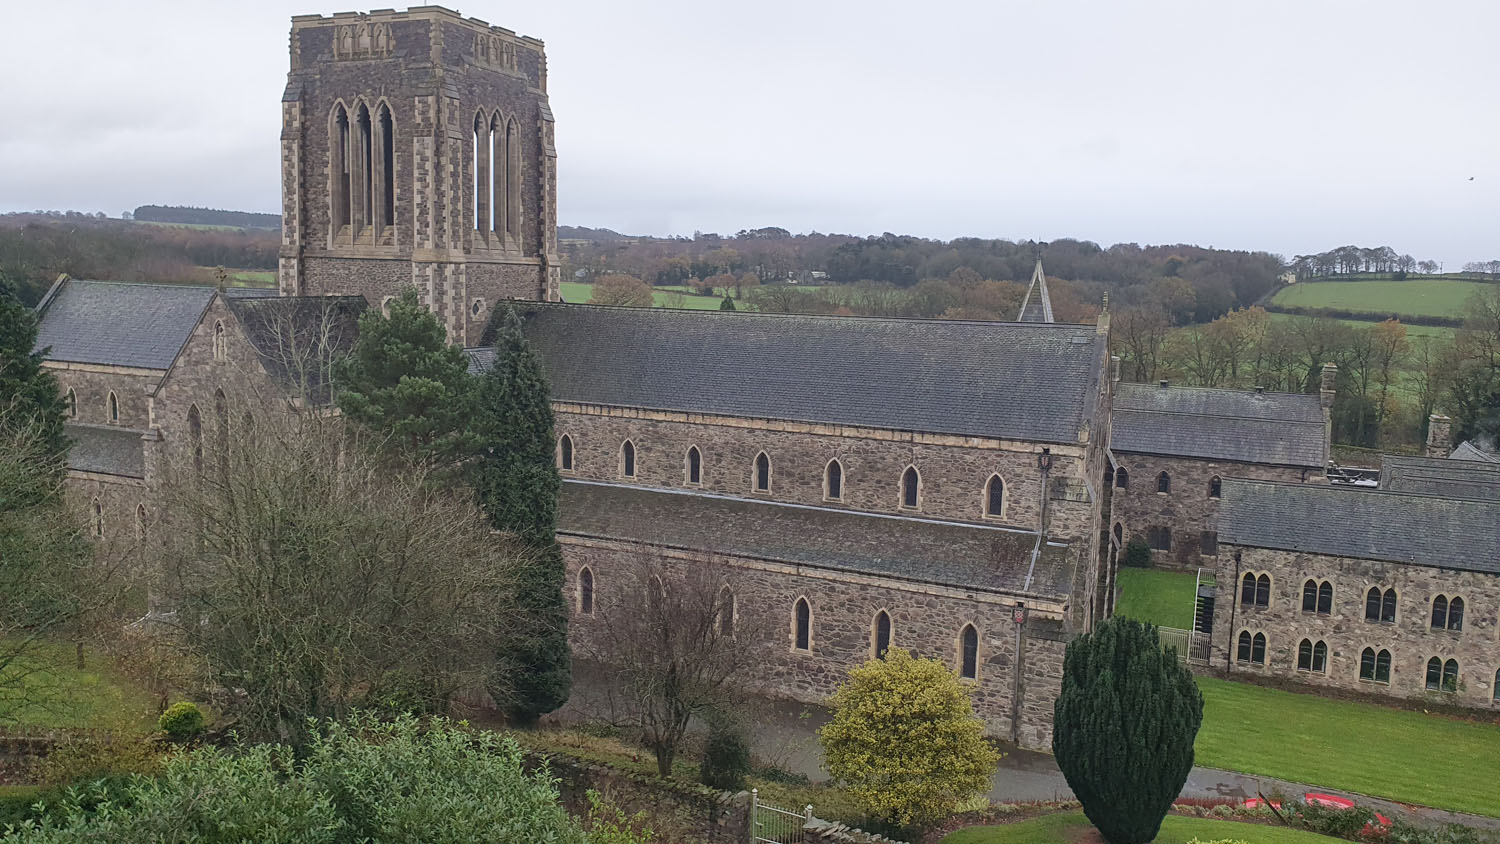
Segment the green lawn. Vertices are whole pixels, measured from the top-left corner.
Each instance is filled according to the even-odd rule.
[[[1484,283],[1451,280],[1306,282],[1287,286],[1278,292],[1272,300],[1273,304],[1290,307],[1336,308],[1382,315],[1397,314],[1440,316],[1459,316],[1467,300],[1476,293],[1493,287]]]
[[[1191,629],[1194,620],[1196,576],[1192,573],[1130,568],[1121,566],[1118,575],[1121,594],[1115,609],[1116,614],[1164,627]]]
[[[13,710],[0,698],[0,705],[9,717],[0,718],[0,724],[16,723],[39,727],[91,727],[116,729],[153,728],[156,716],[156,705],[150,694],[113,671],[97,653],[86,650],[83,670],[76,667],[74,646],[66,643],[47,644],[26,656],[27,664],[35,669],[27,672],[23,681],[30,689],[29,697],[37,701]]]
[[[1011,824],[960,829],[943,838],[941,844],[1072,844],[1083,841],[1099,841],[1091,825],[1080,811],[1045,816]],[[1257,844],[1326,844],[1335,839],[1281,826],[1179,816],[1167,816],[1154,844],[1183,844],[1194,839],[1206,842],[1224,839],[1230,839]]]
[[[1405,324],[1408,341],[1423,337],[1431,337],[1445,339],[1450,339],[1455,332],[1454,328],[1443,326],[1436,326]],[[1373,319],[1368,321],[1364,320],[1340,319],[1336,321],[1359,329],[1368,329],[1377,322]],[[1269,316],[1274,320],[1283,320],[1305,318],[1293,314],[1273,313]]]
[[[680,307],[685,309],[708,310],[716,310],[721,306],[722,296],[699,296],[688,292],[685,286],[661,286],[653,288],[654,307]],[[593,284],[580,282],[561,282],[560,291],[564,300],[570,303],[588,303],[592,296]],[[674,304],[677,294],[681,297],[679,304]]]
[[[1410,803],[1500,817],[1500,788],[1495,784],[1493,759],[1500,758],[1500,726],[1355,702],[1335,700],[1211,678],[1197,678],[1205,700],[1204,720],[1195,745],[1197,764],[1346,790]]]

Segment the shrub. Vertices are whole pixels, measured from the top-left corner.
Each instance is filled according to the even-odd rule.
[[[656,839],[655,833],[647,824],[644,811],[628,817],[620,807],[605,798],[601,797],[597,791],[590,789],[587,793],[589,805],[586,822],[588,844],[648,844]]]
[[[186,701],[181,701],[167,708],[161,715],[158,722],[159,727],[172,741],[181,742],[191,740],[202,733],[206,725],[204,716],[196,704]]]
[[[737,791],[744,789],[745,777],[751,771],[749,742],[742,727],[727,717],[719,716],[711,718],[700,770],[700,780],[708,786],[722,790]]]
[[[111,776],[136,774],[153,775],[160,770],[161,756],[146,738],[121,732],[74,734],[56,746],[36,765],[35,771],[38,781],[48,785],[66,785],[92,781]]]
[[[1203,701],[1190,672],[1161,648],[1155,627],[1118,616],[1067,644],[1061,690],[1054,706],[1053,750],[1058,764],[1089,819],[1110,844],[1144,844],[1155,839],[1163,818],[1180,792],[1193,764],[1193,742],[1201,722]]]
[[[1148,543],[1143,537],[1135,536],[1126,545],[1122,561],[1125,566],[1137,568],[1150,568],[1152,564],[1152,554]]]
[[[892,649],[885,659],[874,659],[855,669],[833,695],[833,720],[819,731],[828,770],[835,780],[846,783],[856,800],[878,819],[902,827],[924,824],[952,814],[963,801],[987,791],[999,755],[983,740],[984,724],[974,716],[968,691],[945,664],[935,659],[916,659],[904,650]]]
[[[413,715],[439,714],[446,709],[446,700],[432,688],[432,684],[408,672],[388,671],[382,674],[365,695],[366,706],[371,711],[390,717],[408,714]]]

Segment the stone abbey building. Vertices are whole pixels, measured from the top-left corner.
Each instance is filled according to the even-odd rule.
[[[73,408],[70,490],[101,543],[131,543],[152,530],[152,492],[171,461],[201,462],[206,449],[232,435],[231,403],[262,399],[322,407],[334,394],[324,362],[353,346],[357,315],[414,285],[478,373],[494,359],[482,333],[497,305],[515,299],[552,384],[563,486],[559,518],[575,642],[586,645],[646,552],[679,570],[713,561],[731,568],[735,614],[779,632],[762,670],[745,685],[800,701],[822,701],[853,666],[894,646],[943,660],[975,690],[976,709],[993,734],[1028,747],[1047,748],[1065,644],[1111,612],[1119,550],[1134,535],[1149,535],[1161,561],[1207,563],[1220,574],[1214,658],[1229,667],[1392,693],[1443,694],[1476,706],[1493,699],[1500,583],[1492,508],[1463,494],[1335,489],[1326,483],[1331,372],[1320,396],[1120,384],[1107,349],[1108,311],[1096,325],[1055,325],[1039,264],[1017,323],[881,319],[593,307],[558,302],[555,155],[543,43],[434,6],[293,19],[281,138],[284,224],[278,290],[254,291],[61,279],[40,304],[40,343]],[[1394,589],[1396,622],[1360,620],[1365,592]],[[1392,547],[1360,539],[1361,526],[1408,525]],[[1415,685],[1436,657],[1438,692]],[[1444,596],[1442,625],[1419,625]],[[1424,503],[1400,523],[1395,515],[1412,498]],[[1311,612],[1303,609],[1305,581],[1313,583]],[[1247,582],[1249,605],[1231,608]],[[1367,648],[1375,680],[1362,680]]]

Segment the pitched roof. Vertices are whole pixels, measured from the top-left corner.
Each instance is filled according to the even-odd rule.
[[[144,479],[144,445],[142,439],[144,431],[116,426],[67,423],[64,430],[71,443],[68,459],[68,468],[73,470]]]
[[[1069,546],[1053,543],[1045,545],[1033,569],[1031,562],[1037,534],[1007,529],[752,500],[673,490],[566,480],[560,496],[558,528],[560,533],[638,542],[759,558],[815,567],[977,590],[1019,592],[1062,598],[1069,594],[1072,571]]]
[[[1092,326],[859,318],[549,304],[526,305],[523,330],[542,358],[555,399],[572,402],[1060,443],[1076,443],[1096,405],[1104,339]],[[471,362],[482,367],[484,352],[471,349]]]
[[[1323,467],[1326,459],[1325,427],[1319,398],[1315,395],[1206,388],[1118,384],[1112,411],[1111,450],[1291,466]]]
[[[1487,573],[1500,573],[1500,502],[1390,492],[1335,485],[1274,483],[1226,478],[1223,482],[1218,527],[1219,543],[1423,565]]]
[[[368,306],[363,296],[295,297],[259,297],[225,296],[225,304],[234,315],[269,375],[284,389],[312,404],[325,404],[331,401],[333,390],[331,364],[351,351],[358,335],[358,317]]]
[[[1500,464],[1500,454],[1492,449],[1486,449],[1483,441],[1477,439],[1464,442],[1457,446],[1449,456],[1449,459],[1495,463]]]
[[[67,279],[42,303],[37,350],[49,347],[48,360],[135,367],[162,370],[169,368],[214,296],[215,288],[204,286],[93,281]]]
[[[1432,458],[1384,454],[1382,458],[1379,488],[1391,491],[1500,501],[1500,463]],[[1500,532],[1500,524],[1494,528]]]

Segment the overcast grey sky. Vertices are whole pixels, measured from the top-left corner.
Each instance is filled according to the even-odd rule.
[[[1500,2],[1266,0],[917,2],[765,0],[754,4],[537,0],[448,4],[547,43],[552,107],[558,121],[560,222],[655,235],[779,225],[791,230],[1050,239],[1068,236],[1099,241],[1184,242],[1294,254],[1350,243],[1385,245],[1448,265],[1500,256]],[[0,210],[73,209],[118,213],[147,202],[277,211],[279,100],[285,78],[290,15],[349,10],[308,0],[93,3],[21,3],[6,11],[7,45],[0,58],[6,110],[0,125]]]

